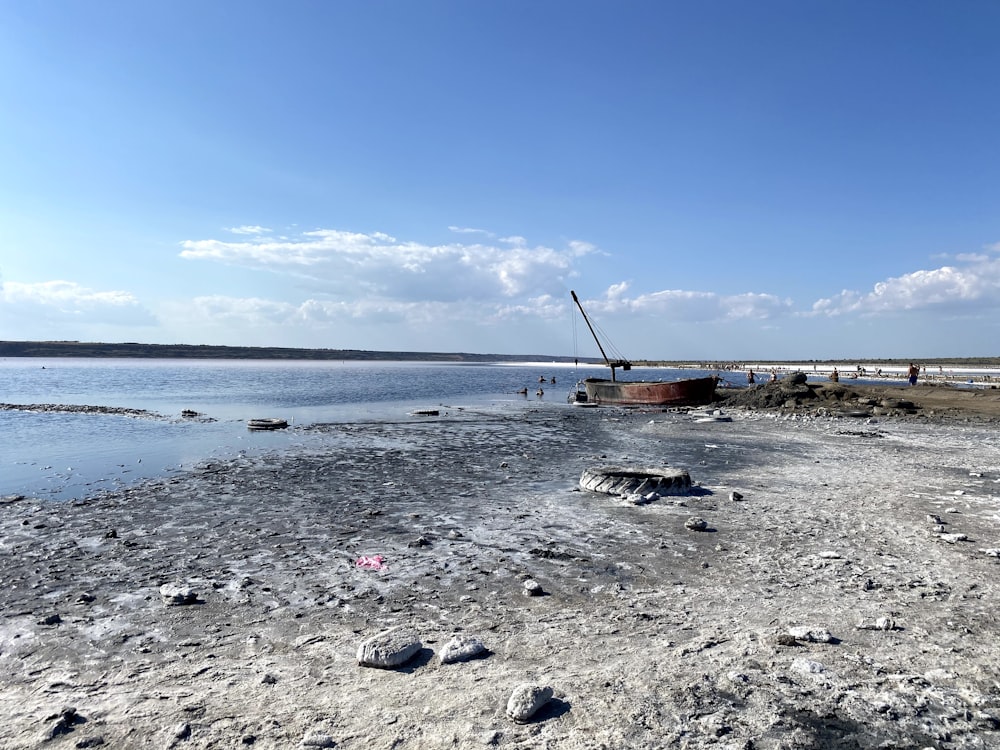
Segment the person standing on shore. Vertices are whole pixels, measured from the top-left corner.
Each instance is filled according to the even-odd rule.
[[[917,383],[919,372],[919,367],[911,362],[908,369],[908,381],[911,386],[915,386]]]
[[[752,369],[748,369],[747,378],[748,385],[753,385],[755,382],[755,375]]]

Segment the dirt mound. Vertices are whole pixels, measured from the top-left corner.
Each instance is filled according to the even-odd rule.
[[[865,386],[840,383],[817,383],[793,384],[786,379],[740,389],[724,389],[716,391],[717,405],[730,408],[740,408],[757,411],[778,411],[813,415],[888,416],[907,418],[927,418],[935,420],[1000,421],[1000,389],[971,389],[944,385],[898,386]]]

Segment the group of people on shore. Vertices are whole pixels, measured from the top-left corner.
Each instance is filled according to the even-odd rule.
[[[907,377],[910,385],[916,385],[920,374],[920,367],[914,363],[910,363],[907,370]],[[758,376],[752,368],[748,368],[746,376],[748,385],[753,385],[757,383]],[[850,377],[854,379],[867,376],[867,369],[859,365],[856,372],[852,372]],[[839,382],[841,376],[838,368],[835,366],[829,376],[829,379],[833,382]],[[779,378],[777,368],[772,368],[770,375],[769,382],[776,382]],[[882,377],[882,369],[878,368],[875,373],[875,377]],[[926,375],[926,366],[923,371]]]
[[[908,382],[911,386],[916,385],[920,374],[920,367],[911,362],[908,366],[907,374]],[[840,374],[837,367],[834,367],[829,377],[832,382],[839,382],[840,378]],[[852,374],[851,378],[856,378],[860,375],[865,375],[866,371],[859,366],[857,373]],[[875,372],[875,377],[882,377],[882,371],[880,367]],[[923,371],[926,372],[926,367]]]
[[[874,379],[899,379],[903,373],[897,368],[890,368],[890,372],[883,372],[882,367],[876,367],[873,373],[860,364],[842,373],[835,365],[827,376],[831,382],[838,382],[843,378],[854,380],[859,378]],[[1000,376],[989,374],[975,374],[966,376],[951,370],[945,371],[943,366],[939,365],[937,373],[929,376],[931,381],[938,379],[945,381],[954,380],[966,381],[970,384],[977,382],[992,383],[1000,381]],[[928,379],[927,366],[910,362],[905,370],[905,378],[909,385],[915,386],[921,378]],[[755,385],[764,381],[752,367],[738,366],[746,371],[746,380],[748,385]],[[779,372],[786,368],[775,367],[771,369],[768,381],[773,382],[779,380]],[[813,364],[814,377],[820,375],[818,366]]]

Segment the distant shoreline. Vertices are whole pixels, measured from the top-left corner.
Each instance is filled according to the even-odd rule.
[[[599,358],[535,354],[485,354],[465,352],[428,352],[279,347],[253,347],[210,345],[119,343],[64,341],[0,341],[0,358],[15,357],[58,358],[219,359],[398,361],[476,363],[509,362],[603,364]],[[840,358],[823,359],[768,360],[660,360],[632,359],[632,367],[670,367],[718,370],[787,368],[844,367],[848,363],[869,367],[906,367],[911,360],[896,358]],[[919,359],[918,365],[929,367],[1000,369],[1000,357],[940,357]]]
[[[520,355],[430,352],[376,351],[345,349],[320,349],[273,347],[252,347],[172,344],[112,343],[66,341],[50,342],[26,342],[0,341],[0,357],[75,358],[192,359],[233,359],[299,360],[334,361],[344,360],[361,361],[405,361],[473,363],[506,362],[574,362],[574,357],[531,354]],[[579,362],[592,362],[590,358],[579,358]]]

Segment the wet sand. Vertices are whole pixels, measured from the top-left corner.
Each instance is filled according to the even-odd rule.
[[[189,474],[70,504],[6,498],[1,506],[0,747],[357,748],[988,748],[1000,746],[1000,550],[1000,392],[921,387],[771,394],[743,408],[731,393],[717,406],[724,421],[703,421],[712,410],[579,409],[551,403],[523,410],[457,411],[387,423],[311,427],[324,438],[307,452],[205,464]],[[577,488],[583,469],[608,464],[687,468],[696,486],[690,493],[638,506]],[[358,666],[358,644],[395,626],[414,630],[422,645],[413,658],[393,670]],[[524,683],[552,687],[553,697],[525,724],[507,717],[507,698]],[[468,661],[442,665],[439,653],[456,634],[478,637],[488,652]],[[192,604],[169,605],[160,594],[166,583],[191,593]],[[359,567],[357,560],[379,555],[383,569]],[[542,596],[524,595],[528,578],[541,584]],[[693,515],[708,522],[703,532],[684,526]]]

